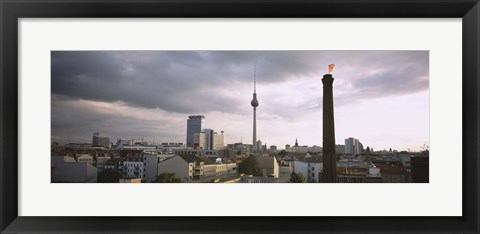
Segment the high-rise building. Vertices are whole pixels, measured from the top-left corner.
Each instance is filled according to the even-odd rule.
[[[201,132],[205,117],[204,115],[190,115],[192,116],[188,116],[187,125],[187,132],[186,141],[187,147],[193,147],[193,137],[194,133],[199,133]]]
[[[212,129],[204,129],[203,132],[205,132],[207,141],[207,149],[213,149],[214,139],[214,134],[216,134],[216,132]]]
[[[212,129],[204,129],[205,134],[206,132],[207,144],[207,149],[214,150],[220,149],[224,147],[224,138],[223,134],[219,134]]]
[[[275,152],[277,151],[277,146],[275,145],[271,145],[270,147],[270,151]]]
[[[345,139],[345,154],[347,154],[356,155],[361,153],[361,148],[362,148],[361,144],[358,139],[356,139],[352,137]]]
[[[101,147],[110,148],[110,137],[103,134],[96,132],[98,133],[93,133],[92,142],[92,146],[95,147]]]
[[[260,140],[259,139],[256,143],[254,150],[254,151],[257,150],[261,150],[262,148],[262,141]]]
[[[207,135],[205,132],[201,132],[199,133],[193,133],[193,142],[192,147],[195,149],[208,149],[207,139]]]
[[[335,140],[334,117],[333,92],[333,83],[334,79],[332,75],[330,74],[325,74],[322,79],[323,87],[323,153],[323,168],[322,181],[325,183],[335,183],[337,179],[336,170],[336,155]],[[329,66],[329,73],[330,73],[333,68],[333,64]]]
[[[223,132],[220,134],[214,134],[214,136],[213,140],[214,140],[213,144],[212,149],[215,150],[223,149],[225,147],[224,142],[224,137]]]
[[[213,130],[211,129],[204,129],[202,132],[193,134],[193,148],[199,149],[216,150],[224,148],[224,136],[223,134],[219,134]]]
[[[253,151],[259,150],[261,146],[261,144],[259,148],[256,143],[257,143],[256,137],[257,139],[256,132],[256,108],[258,107],[259,103],[257,99],[256,88],[256,66],[254,66],[254,89],[253,98],[251,102],[251,106],[253,107],[253,137],[252,142],[254,149],[253,147]]]

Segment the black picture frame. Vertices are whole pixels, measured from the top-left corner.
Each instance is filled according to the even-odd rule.
[[[117,1],[67,0],[62,1],[54,0],[0,0],[1,25],[0,108],[1,112],[0,127],[0,167],[0,204],[1,210],[0,227],[1,233],[156,233],[289,233],[386,232],[390,233],[421,232],[479,233],[479,159],[479,82],[480,6],[477,0],[369,0],[365,1],[353,0],[212,0],[146,0],[142,1],[126,0]],[[30,217],[18,216],[18,164],[17,160],[18,150],[18,63],[18,18],[70,18],[173,17],[237,17],[244,18],[257,17],[264,18],[268,17],[281,18],[299,17],[318,18],[328,17],[417,18],[462,18],[463,61],[462,70],[462,149],[457,152],[463,156],[462,192],[463,196],[462,205],[463,215],[459,217]]]

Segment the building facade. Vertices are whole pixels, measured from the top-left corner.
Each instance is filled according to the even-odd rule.
[[[261,140],[257,140],[256,145],[254,149],[254,151],[261,150],[262,148],[262,144],[263,144]]]
[[[63,156],[51,156],[51,183],[97,183],[97,175],[98,171],[97,168],[86,162],[77,162],[73,157]]]
[[[336,150],[336,153],[339,154],[344,154],[345,152],[345,145],[337,145],[335,146]]]
[[[275,157],[259,156],[255,156],[255,165],[254,169],[255,173],[264,177],[271,177],[278,178],[279,174],[279,167],[278,162]]]
[[[193,147],[193,134],[196,133],[200,133],[202,129],[205,117],[204,115],[190,115],[192,116],[188,116],[187,123],[187,130],[186,143],[187,147]]]
[[[192,148],[197,149],[208,149],[207,135],[205,132],[202,132],[198,133],[193,133],[193,143]]]
[[[275,145],[271,145],[270,148],[271,153],[272,152],[276,152],[277,150],[277,146]]]
[[[204,163],[201,159],[193,155],[183,155],[179,156],[171,157],[163,161],[158,164],[158,174],[166,172],[170,173],[174,173],[176,177],[182,180],[182,182],[188,182],[201,179],[204,177],[203,173],[203,169]]]
[[[92,156],[88,154],[78,154],[80,155],[76,155],[76,158],[77,162],[85,162],[93,165],[94,163],[93,156]]]
[[[247,176],[243,176],[245,177],[241,177],[240,183],[278,183],[280,182],[279,178],[269,177],[248,176]]]
[[[125,159],[122,164],[122,178],[138,178],[143,179],[144,177],[144,161],[142,155],[137,156],[124,158]]]
[[[305,158],[305,160],[303,161],[294,161],[294,172],[303,174],[303,175],[307,180],[307,182],[313,182],[317,183],[320,182],[320,174],[322,173],[323,169],[323,164],[321,160],[320,159],[310,158]]]
[[[193,146],[191,146],[195,149],[201,149],[216,150],[225,148],[224,143],[224,138],[223,134],[219,134],[213,130],[211,129],[205,129],[201,132],[193,134]]]
[[[356,155],[361,153],[361,148],[359,140],[352,137],[345,139],[345,154],[349,154]]]
[[[168,158],[176,156],[173,154],[159,154],[149,153],[145,153],[143,154],[144,160],[144,173],[143,178],[142,180],[148,183],[154,182],[159,174],[159,170],[158,167],[159,163],[167,159]]]
[[[95,147],[104,147],[108,149],[110,148],[110,137],[103,134],[96,132],[98,133],[93,133],[92,142],[92,146]]]

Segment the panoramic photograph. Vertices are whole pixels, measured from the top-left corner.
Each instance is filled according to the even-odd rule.
[[[429,183],[429,51],[413,50],[350,50],[186,51],[51,51],[51,183]]]

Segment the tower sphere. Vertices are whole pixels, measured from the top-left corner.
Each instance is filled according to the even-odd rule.
[[[257,107],[259,104],[258,100],[256,98],[252,100],[251,103],[252,107]]]

